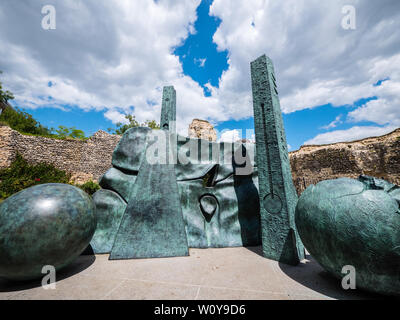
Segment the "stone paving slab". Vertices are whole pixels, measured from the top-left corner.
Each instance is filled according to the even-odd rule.
[[[382,299],[383,297],[356,290],[347,292],[341,288],[339,281],[328,274],[309,256],[298,266],[294,267],[263,258],[261,254],[261,247],[241,248],[207,249],[190,249],[190,257],[184,257],[109,261],[107,255],[81,256],[71,265],[57,274],[57,285],[55,290],[44,290],[40,285],[40,281],[17,283],[0,280],[0,300],[9,299],[15,300],[92,299],[125,299],[208,300],[270,300],[320,300],[343,299]]]

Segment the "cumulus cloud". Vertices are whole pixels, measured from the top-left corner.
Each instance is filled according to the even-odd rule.
[[[244,106],[234,102],[237,92],[248,96],[250,92],[249,73],[249,62],[263,53],[269,55],[275,63],[282,108],[285,113],[330,103],[337,105],[351,104],[358,99],[372,95],[372,84],[383,78],[383,72],[378,72],[377,67],[380,62],[390,58],[399,53],[400,45],[398,33],[394,31],[400,28],[400,3],[396,1],[368,2],[350,0],[328,1],[306,0],[291,0],[283,2],[260,0],[243,1],[237,0],[215,0],[210,10],[212,14],[222,19],[222,23],[213,37],[220,50],[229,50],[229,69],[222,75],[219,94],[232,104],[231,109],[240,112],[244,107],[250,114],[251,108],[249,103]],[[341,26],[343,5],[354,5],[357,13],[357,30],[344,30]],[[391,65],[396,70],[388,70],[387,78],[400,67]]]
[[[184,74],[178,57],[173,54],[173,48],[180,45],[189,34],[195,32],[196,9],[201,0],[176,1],[172,0],[149,1],[70,0],[63,1],[49,0],[23,1],[3,0],[0,5],[0,67],[4,72],[4,81],[15,94],[17,104],[29,108],[72,105],[85,109],[104,110],[107,118],[117,122],[124,113],[133,111],[140,122],[160,118],[162,85],[174,85],[177,91],[177,126],[180,133],[186,133],[188,125],[193,118],[203,118],[215,123],[232,119],[239,120],[253,115],[249,62],[265,53],[274,60],[282,109],[286,113],[330,103],[336,106],[350,104],[359,99],[376,95],[379,99],[368,103],[349,114],[347,121],[370,121],[389,127],[398,124],[400,117],[398,109],[400,57],[400,2],[396,0],[367,1],[355,0],[293,0],[279,1],[257,0],[214,0],[209,12],[222,20],[212,39],[220,50],[228,50],[228,69],[220,76],[219,87],[207,86],[212,96],[205,97],[203,88],[189,76]],[[55,6],[57,11],[57,29],[46,31],[41,28],[41,7],[49,4]],[[354,5],[357,13],[357,30],[344,30],[341,26],[343,5]],[[374,88],[373,83],[386,78],[391,79]],[[331,137],[341,137],[334,130]]]
[[[374,100],[367,103],[361,107],[349,113],[349,119],[355,122],[366,121],[370,121],[379,124],[383,125],[388,124],[392,124],[396,125],[400,127],[400,120],[399,116],[400,110],[400,99],[389,101],[385,99],[380,99],[378,100]]]
[[[387,133],[399,127],[400,127],[400,70],[395,67],[400,65],[400,55],[396,55],[390,58],[381,60],[376,62],[370,72],[378,75],[383,78],[384,75],[390,73],[391,78],[381,82],[379,86],[373,86],[372,91],[374,96],[378,98],[377,100],[372,100],[359,107],[353,111],[349,112],[347,116],[347,122],[353,123],[364,122],[371,122],[381,126],[381,127],[376,126],[354,127],[348,130],[344,130],[334,131],[319,135],[309,141],[305,142],[307,144],[322,144],[339,141],[345,141],[353,139],[360,139],[370,136],[374,136]],[[335,128],[340,120],[338,118],[325,128],[327,129]]]
[[[201,0],[180,1],[164,0],[157,1],[139,0],[131,1],[125,0],[119,1],[97,0],[57,1],[53,0],[21,1],[3,0],[0,5],[0,67],[4,72],[4,81],[16,97],[15,103],[26,108],[73,105],[86,110],[92,109],[105,111],[105,117],[115,122],[123,120],[123,113],[134,111],[138,121],[142,122],[148,119],[159,119],[161,107],[162,85],[174,85],[178,93],[178,128],[187,131],[187,125],[194,117],[209,118],[218,118],[217,101],[212,97],[206,98],[200,85],[184,74],[178,57],[173,54],[173,48],[181,44],[190,32],[194,32],[193,25],[197,18],[196,9]],[[41,11],[43,6],[49,4],[55,6],[57,14],[57,30],[42,30],[41,25],[42,16]]]
[[[391,77],[378,86],[374,86],[374,92],[378,99],[367,102],[366,104],[351,112],[348,115],[350,121],[356,122],[363,121],[370,121],[382,125],[388,124],[400,127],[400,54],[389,59],[385,59],[377,62],[375,69],[372,72],[381,74],[386,73],[390,73]]]
[[[333,121],[327,125],[326,126],[322,126],[321,129],[327,130],[337,127],[338,124],[342,123],[342,122],[341,118],[342,120],[343,115],[341,114],[336,117],[334,121]]]
[[[328,144],[338,142],[348,142],[374,136],[378,136],[386,134],[396,129],[396,127],[392,126],[381,127],[375,126],[355,126],[351,128],[346,130],[337,130],[332,132],[320,134],[312,139],[305,142],[304,145],[317,145]]]
[[[233,130],[226,130],[222,132],[220,137],[219,142],[236,142],[241,139],[241,133],[239,132],[240,131],[235,129]]]
[[[113,109],[110,109],[104,113],[104,116],[115,124],[121,123],[124,124],[128,124],[129,121],[126,119],[125,114]]]
[[[400,81],[398,76],[400,69],[400,35],[397,31],[400,27],[400,2],[395,0],[385,0],[380,2],[349,0],[328,1],[306,0],[289,0],[284,2],[261,0],[252,0],[244,2],[239,0],[215,0],[210,10],[212,14],[221,18],[222,22],[213,38],[220,50],[229,50],[229,69],[222,75],[219,87],[212,90],[214,96],[219,98],[226,112],[234,118],[246,117],[252,114],[249,62],[265,52],[274,61],[283,112],[288,113],[331,103],[334,106],[350,105],[362,98],[377,96],[378,100],[371,102],[350,114],[346,120],[354,122],[369,121],[394,127],[400,125],[399,91]],[[356,30],[344,30],[340,24],[343,18],[342,9],[344,5],[353,5],[356,9],[357,22]],[[311,141],[332,141],[348,138],[343,136],[343,131],[333,132],[317,136]],[[368,127],[363,129],[356,127],[351,132],[357,133],[357,137],[373,135],[387,130]],[[335,128],[341,120],[337,119],[325,128],[327,130]],[[373,86],[378,80],[390,78],[390,81],[383,82],[381,86]]]

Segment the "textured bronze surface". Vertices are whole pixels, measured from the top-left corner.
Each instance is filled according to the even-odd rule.
[[[8,279],[19,280],[25,280],[45,276],[41,273],[43,267],[47,265],[54,266],[57,270],[69,264],[85,250],[89,243],[96,228],[95,206],[91,198],[84,191],[71,185],[57,184],[42,184],[24,190],[5,200],[0,206],[0,276]]]
[[[297,201],[297,194],[293,184],[286,139],[272,61],[264,55],[251,63],[251,69],[255,128],[257,152],[257,159],[259,179],[260,206],[263,252],[265,257],[294,265],[304,258],[304,248],[298,235],[294,219],[295,208]]]
[[[383,180],[370,177],[362,176],[359,180],[344,178],[323,181],[306,189],[300,197],[296,210],[296,221],[299,232],[305,246],[310,253],[326,270],[339,279],[345,276],[342,272],[343,266],[351,266],[355,268],[356,287],[383,294],[400,295],[400,188]]]

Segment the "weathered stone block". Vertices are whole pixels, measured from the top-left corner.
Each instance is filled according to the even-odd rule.
[[[217,140],[217,136],[216,132],[214,128],[208,121],[204,120],[197,119],[193,119],[193,120],[189,127],[188,132],[188,136],[191,138],[196,138],[214,142]]]

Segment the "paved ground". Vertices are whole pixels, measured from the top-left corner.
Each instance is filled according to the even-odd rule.
[[[289,266],[261,257],[261,247],[254,248],[198,249],[190,249],[190,257],[136,260],[108,261],[108,255],[80,256],[73,265],[58,273],[57,286],[55,290],[45,290],[40,286],[40,282],[20,283],[11,283],[0,279],[0,299],[200,299],[302,299],[364,299],[381,297],[356,291],[346,291],[341,289],[339,281],[331,277],[315,262],[310,258],[296,267]]]

